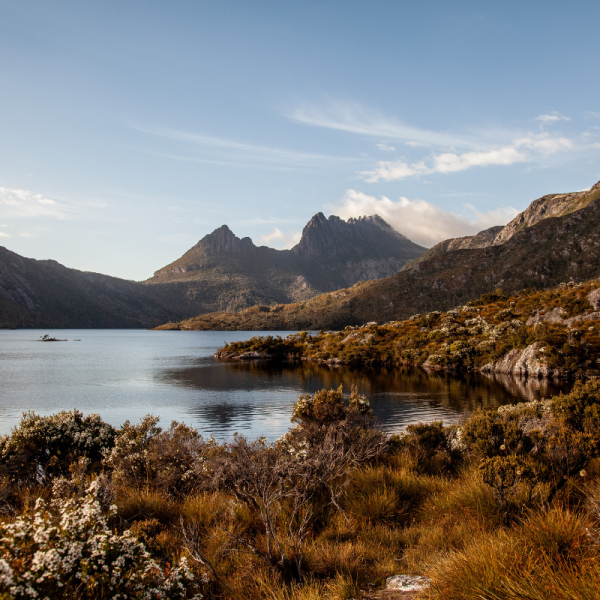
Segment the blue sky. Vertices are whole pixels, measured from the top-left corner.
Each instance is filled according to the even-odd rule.
[[[377,212],[408,237],[427,246],[448,237],[471,234],[495,224],[503,224],[541,194],[585,190],[600,179],[600,52],[597,40],[599,2],[383,2],[141,1],[68,2],[0,1],[0,244],[27,257],[56,259],[67,266],[140,280],[175,259],[206,234],[226,222],[237,235],[278,248],[292,245],[311,216],[319,211],[347,218]]]

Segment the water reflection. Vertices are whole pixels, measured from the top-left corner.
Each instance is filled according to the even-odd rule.
[[[226,391],[230,393],[256,391],[264,393],[261,402],[254,398],[252,403],[241,402],[239,397],[234,406],[229,402],[204,402],[202,393],[191,412],[205,423],[209,422],[220,430],[225,426],[236,423],[243,419],[253,419],[257,411],[265,414],[278,408],[277,412],[289,415],[296,396],[302,393],[313,393],[319,389],[343,387],[348,392],[353,385],[370,399],[373,409],[385,430],[398,431],[415,422],[441,419],[447,422],[454,422],[477,408],[491,409],[506,404],[532,400],[553,395],[568,388],[567,384],[531,379],[518,379],[508,376],[469,374],[460,375],[406,368],[398,369],[383,368],[355,369],[347,367],[331,367],[310,362],[273,364],[261,361],[217,362],[211,359],[204,359],[184,368],[163,370],[155,375],[163,383],[201,391]],[[279,394],[279,401],[274,403],[267,396]]]
[[[353,384],[370,399],[375,412],[387,431],[398,431],[410,423],[440,419],[451,423],[478,407],[493,408],[503,404],[551,395],[565,387],[532,380],[517,380],[509,377],[463,376],[426,372],[420,369],[367,369],[333,368],[312,363],[280,364],[253,362],[220,363],[212,357],[215,350],[226,342],[250,338],[255,332],[160,332],[125,330],[0,331],[0,434],[7,434],[19,421],[23,411],[31,410],[43,415],[76,408],[86,414],[94,412],[113,425],[120,426],[126,419],[135,422],[148,413],[160,416],[163,425],[177,419],[195,427],[205,436],[213,435],[222,440],[230,438],[236,431],[253,438],[263,435],[270,439],[278,437],[289,428],[293,405],[300,394],[343,385],[347,392]],[[58,344],[43,344],[38,342],[40,336],[47,333],[71,342]]]

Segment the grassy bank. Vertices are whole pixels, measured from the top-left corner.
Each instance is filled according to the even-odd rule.
[[[71,411],[44,418],[27,413],[12,434],[0,440],[2,522],[0,540],[0,593],[2,598],[192,598],[272,599],[357,598],[382,585],[387,577],[399,573],[427,575],[433,586],[422,597],[445,599],[597,599],[600,580],[600,381],[590,381],[554,399],[475,413],[459,427],[443,427],[441,423],[411,426],[405,436],[385,437],[374,425],[368,401],[354,392],[346,397],[339,389],[300,397],[294,411],[294,427],[275,444],[238,437],[227,445],[204,439],[192,429],[176,422],[162,431],[155,416],[115,429],[98,418]]]
[[[600,312],[595,308],[600,300],[600,281],[596,280],[587,283],[562,285],[550,291],[524,290],[513,296],[507,296],[500,290],[484,295],[478,300],[445,313],[437,312],[415,315],[404,321],[395,321],[382,324],[371,323],[338,331],[324,331],[310,337],[306,332],[286,337],[256,337],[244,342],[226,344],[216,355],[222,358],[250,358],[254,355],[279,359],[291,358],[357,366],[381,364],[390,365],[423,365],[429,368],[457,371],[496,369],[500,361],[516,350],[528,350],[528,367],[540,374],[562,377],[599,374],[600,346]]]

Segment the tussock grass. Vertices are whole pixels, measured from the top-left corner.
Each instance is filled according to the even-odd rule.
[[[434,582],[434,598],[452,598],[458,600],[471,600],[475,598],[488,598],[496,600],[539,599],[549,600],[553,598],[585,599],[598,598],[599,588],[595,588],[593,595],[587,595],[598,582],[600,549],[591,544],[587,534],[585,517],[557,507],[529,514],[518,527],[509,530],[503,529],[487,535],[480,535],[462,550],[448,555],[430,566],[428,571]]]
[[[148,489],[139,489],[125,486],[118,488],[115,502],[119,516],[126,521],[131,523],[138,521],[153,519],[164,525],[174,524],[178,521],[180,514],[179,506],[173,499],[158,492]]]

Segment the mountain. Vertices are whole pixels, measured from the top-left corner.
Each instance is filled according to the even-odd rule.
[[[236,311],[259,304],[272,305],[307,300],[321,293],[353,285],[359,281],[386,277],[396,272],[404,265],[424,252],[425,248],[417,245],[396,231],[377,215],[345,221],[336,216],[326,217],[319,212],[305,226],[299,243],[290,250],[280,250],[254,245],[250,238],[239,238],[225,225],[208,234],[180,258],[155,273],[153,277],[145,282],[163,302],[176,306],[182,311],[193,315],[214,311]]]
[[[23,257],[0,246],[0,328],[99,328],[147,328],[173,318],[182,318],[186,315],[163,305],[147,287],[141,284],[95,273],[83,272],[68,268],[53,260],[36,260]]]
[[[415,269],[419,263],[428,259],[437,254],[463,249],[469,249],[482,248],[501,245],[505,243],[521,230],[528,228],[545,219],[567,215],[586,207],[592,202],[600,198],[600,181],[589,190],[580,192],[563,194],[549,194],[533,201],[526,210],[519,214],[504,227],[497,226],[480,232],[476,235],[442,241],[414,260],[404,265],[403,270]]]
[[[398,233],[378,216],[346,220],[333,216],[327,218],[320,212],[305,227],[299,244],[292,249],[281,251],[253,244],[250,238],[239,239],[225,224],[206,236],[180,258],[157,272],[149,281],[139,283],[68,268],[54,261],[27,259],[0,246],[0,327],[96,328],[149,327],[215,310],[239,310],[258,304],[274,305],[309,299],[321,293],[352,285],[357,281],[389,276],[425,250]]]
[[[525,288],[548,288],[570,280],[585,281],[600,276],[600,181],[587,192],[546,196],[535,201],[504,228],[480,233],[476,236],[449,241],[440,245],[444,250],[430,253],[388,278],[357,284],[350,288],[321,295],[307,301],[274,308],[257,306],[237,314],[218,313],[199,316],[190,320],[166,325],[161,328],[202,329],[247,329],[251,330],[332,329],[374,321],[381,322],[404,319],[416,313],[444,310],[463,304],[499,287],[509,294]]]

